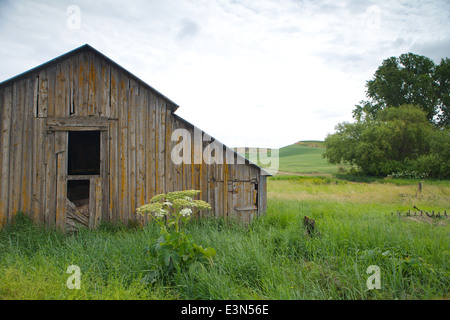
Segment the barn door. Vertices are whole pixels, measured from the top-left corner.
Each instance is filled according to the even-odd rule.
[[[67,205],[67,228],[73,228],[77,225],[91,229],[96,227],[103,217],[102,214],[106,214],[109,193],[108,172],[109,157],[108,130],[93,130],[89,126],[82,130],[68,131],[67,156],[67,176],[66,180],[67,192],[66,207]]]
[[[47,134],[47,180],[46,215],[49,222],[54,221],[60,229],[71,232],[80,227],[94,228],[100,220],[104,201],[104,190],[103,186],[107,186],[107,167],[105,167],[108,151],[107,144],[108,132],[91,130],[87,127],[83,128],[77,127],[73,131],[59,130],[50,130]]]
[[[257,215],[258,211],[258,186],[256,181],[228,181],[228,192],[232,194],[232,207],[230,212],[231,216],[235,218],[244,223],[249,223]]]

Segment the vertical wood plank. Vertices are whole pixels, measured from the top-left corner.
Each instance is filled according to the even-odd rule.
[[[98,219],[97,223],[101,220],[108,221],[109,217],[109,198],[110,194],[109,189],[109,161],[110,156],[109,145],[109,130],[101,131],[101,144],[100,149],[101,153],[100,164],[100,182],[101,188],[99,192],[98,200],[100,207],[98,214]]]
[[[203,150],[205,150],[205,146],[209,143],[202,140],[202,151],[201,172],[201,200],[205,201],[211,204],[209,201],[210,201],[209,194],[209,166],[204,160],[203,154]],[[207,213],[206,212],[202,212],[202,216]],[[202,134],[203,136],[203,131]]]
[[[48,78],[48,69],[44,69],[39,72],[39,80],[38,101],[38,117],[47,117],[48,109],[48,87],[49,83]]]
[[[136,115],[136,149],[137,153],[136,158],[136,201],[135,208],[145,204],[145,183],[146,179],[145,162],[145,150],[146,152],[145,144],[145,122],[148,116],[147,101],[147,95],[145,91],[141,87],[138,98],[137,96]],[[136,214],[135,210],[133,210],[134,219],[138,219],[142,222],[145,220],[140,217],[142,216]]]
[[[40,224],[44,224],[45,201],[44,197],[45,193],[44,185],[45,179],[45,165],[44,161],[45,141],[45,119],[41,118],[35,118],[33,125],[33,136],[32,138],[33,142],[32,151],[33,155],[32,166],[32,212],[34,215],[34,221]]]
[[[159,137],[160,141],[159,142],[160,146],[159,155],[159,164],[160,162],[159,170],[161,187],[163,191],[161,192],[166,192],[165,179],[165,164],[166,142],[165,138],[166,120],[166,102],[161,99],[157,99],[160,101],[160,106],[161,110],[160,115],[161,119],[159,131]]]
[[[146,203],[149,203],[151,199],[155,194],[155,104],[156,102],[154,96],[149,92],[147,92],[147,98],[148,118],[146,121],[146,149],[145,153],[146,159]]]
[[[10,153],[11,123],[12,117],[11,113],[12,109],[12,86],[8,86],[1,89],[0,94],[0,104],[1,102],[0,113],[1,116],[0,121],[0,194],[0,225],[7,222],[9,214],[9,201],[8,201],[10,182],[9,170],[10,162]]]
[[[75,106],[75,115],[82,116],[88,116],[89,100],[89,58],[88,53],[84,52],[80,52],[79,56],[78,65],[78,106]]]
[[[67,132],[61,132],[55,132],[55,149],[57,165],[56,171],[57,175],[56,184],[56,226],[60,229],[64,231],[65,229],[66,212],[67,184],[66,180],[67,174],[67,163],[66,159],[67,141]]]
[[[219,216],[223,217],[224,215],[224,184],[223,169],[224,165],[219,163],[216,167],[217,171],[218,197],[216,198],[218,202],[218,207],[219,213],[218,211]]]
[[[98,56],[92,53],[91,68],[91,73],[90,77],[91,79],[90,90],[90,99],[92,102],[93,116],[99,117],[103,117],[106,112],[106,107],[104,102],[104,98],[109,95],[109,86],[106,88],[103,81],[103,76],[102,59]]]
[[[224,160],[224,165],[222,166],[223,186],[223,192],[222,196],[223,206],[223,216],[227,218],[228,216],[228,209],[229,211],[228,204],[228,185],[229,177],[228,168],[228,164],[226,158]]]
[[[196,166],[194,160],[194,147],[193,140],[192,140],[194,137],[194,127],[192,127],[190,131],[190,135],[191,139],[190,144],[191,148],[190,149],[191,154],[190,161],[190,167],[191,171],[190,173],[191,181],[190,180],[191,187],[189,188],[193,189],[197,189],[196,181],[197,181],[195,174],[196,176],[195,168]]]
[[[194,180],[194,188],[197,190],[201,190],[201,168],[200,163],[202,160],[201,153],[202,155],[202,148],[201,137],[202,136],[198,137],[200,130],[194,126],[193,130],[192,141],[191,139],[192,149],[192,161],[194,168],[194,174],[193,172]]]
[[[202,190],[202,185],[201,181],[202,173],[201,169],[202,157],[202,137],[201,130],[194,126],[193,130],[194,134],[192,136],[192,141],[191,139],[192,147],[192,157],[194,165],[195,179],[194,177],[195,185],[195,189],[200,190]],[[200,198],[198,199],[201,199],[201,195],[200,193]]]
[[[165,117],[165,139],[166,143],[165,164],[165,176],[166,192],[171,192],[175,190],[174,187],[173,174],[174,176],[174,164],[171,158],[171,152],[175,143],[171,141],[172,130],[173,130],[172,116],[169,108],[167,107]]]
[[[55,150],[55,133],[51,132],[46,135],[45,142],[45,167],[46,171],[45,184],[45,215],[44,220],[46,225],[50,227],[54,227],[56,220],[56,175],[57,165],[56,167],[57,160]]]
[[[128,188],[129,206],[128,211],[129,215],[129,219],[134,220],[136,217],[134,213],[136,208],[136,189],[137,185],[136,168],[136,156],[137,152],[136,143],[136,120],[137,116],[136,114],[137,110],[138,88],[136,83],[134,80],[130,80],[129,97],[128,120],[128,164],[128,171],[129,177]]]
[[[259,193],[259,197],[261,200],[261,214],[265,214],[267,210],[267,177],[262,175],[260,177],[260,182],[258,191]]]
[[[22,135],[24,106],[23,99],[23,86],[24,80],[13,83],[13,89],[12,104],[13,108],[12,113],[12,122],[11,141],[9,174],[11,178],[11,185],[9,191],[9,220],[20,210],[21,192],[20,188],[22,169]]]
[[[69,67],[68,69],[69,63],[68,59],[63,61],[56,64],[56,73],[55,77],[56,81],[55,86],[55,106],[54,115],[58,117],[62,117],[69,113],[69,108],[70,108],[69,104],[70,88],[68,79]]]
[[[155,121],[156,119],[155,126],[155,193],[158,194],[163,193],[161,178],[160,173],[160,165],[161,167],[160,158],[161,147],[160,142],[161,114],[161,110],[159,98],[155,97],[156,104],[155,107]]]
[[[248,165],[243,165],[244,173],[244,181],[245,181],[244,185],[243,204],[245,207],[249,207],[253,205],[253,199],[252,184],[248,181],[250,181],[250,166]],[[244,211],[244,223],[248,223],[251,221],[253,213],[252,211]]]
[[[119,204],[120,220],[125,223],[128,221],[128,211],[129,207],[128,202],[128,91],[129,83],[127,78],[121,75],[120,78],[118,114],[119,122],[118,121],[119,131],[119,170]]]
[[[64,115],[64,105],[62,100],[63,100],[64,83],[65,81],[63,72],[61,68],[61,62],[60,62],[55,65],[56,74],[55,72],[55,81],[54,94],[54,109],[53,113],[55,117],[56,116],[60,117]]]
[[[94,116],[99,113],[97,113],[97,109],[98,105],[97,98],[99,96],[98,87],[97,89],[98,81],[97,79],[96,58],[91,52],[87,53],[88,73],[88,107],[87,112],[88,116]]]
[[[235,188],[235,166],[236,168],[235,162],[236,156],[233,152],[233,156],[229,159],[231,163],[228,164],[228,177],[229,181],[228,186],[228,195],[227,199],[228,211],[228,217],[233,218],[235,214],[234,206]]]
[[[47,92],[47,116],[55,116],[55,110],[56,88],[56,78],[57,66],[55,65],[51,65],[47,70],[48,83]]]
[[[183,189],[186,190],[192,189],[192,163],[193,162],[184,164],[183,169],[184,178]],[[191,137],[193,136],[193,132],[192,127],[185,126],[185,130],[189,130],[188,131]],[[192,158],[192,142],[189,150],[185,150],[185,152],[190,152],[191,156],[190,159]]]
[[[95,182],[94,186],[95,198],[95,214],[93,224],[93,228],[95,228],[98,226],[102,219],[101,219],[103,207],[103,201],[104,195],[102,191],[103,190],[102,181],[102,177],[98,177],[92,180],[96,181]]]
[[[208,186],[208,201],[211,205],[213,212],[214,216],[216,216],[216,210],[215,195],[214,168],[215,164],[209,163],[211,164],[206,164],[207,168]]]
[[[88,228],[90,229],[94,229],[95,225],[96,209],[97,209],[96,205],[97,201],[96,196],[96,178],[93,177],[89,179],[89,217]]]
[[[25,80],[24,101],[24,109],[23,126],[22,139],[23,151],[22,172],[21,190],[22,198],[20,210],[29,214],[34,221],[34,214],[31,210],[32,194],[32,164],[33,156],[32,152],[33,148],[33,129],[34,109],[34,105],[33,101],[34,97],[34,78],[31,77]]]
[[[73,57],[70,57],[67,62],[68,66],[67,68],[68,70],[66,83],[67,89],[67,95],[66,99],[67,107],[66,113],[68,116],[73,114],[74,104],[73,98],[74,94],[75,88],[73,85],[74,81],[74,68]]]
[[[63,88],[63,102],[62,100],[63,105],[62,106],[58,106],[59,108],[63,108],[63,115],[65,116],[69,116],[70,114],[71,107],[72,103],[72,82],[70,77],[71,71],[71,64],[72,64],[70,59],[67,59],[61,62],[61,68],[63,75],[64,79]]]
[[[80,93],[81,89],[80,84],[80,72],[79,55],[74,55],[76,56],[71,57],[71,67],[70,71],[71,89],[71,99],[70,97],[71,104],[69,109],[69,113],[72,115],[78,115],[78,113],[80,106]]]
[[[118,117],[118,113],[119,93],[119,85],[120,83],[119,78],[119,74],[117,68],[111,66],[110,71],[110,118],[113,119],[117,119]]]
[[[174,191],[179,191],[182,189],[183,173],[183,169],[182,164],[176,164],[171,161],[173,169],[172,177],[173,181],[173,187],[172,187]],[[181,127],[181,125],[177,118],[173,118],[172,121],[172,131],[176,129]],[[178,141],[174,141],[174,145],[178,144]]]
[[[34,77],[33,88],[33,97],[32,101],[33,109],[33,113],[34,117],[38,117],[39,115],[38,99],[39,87],[39,77],[38,75]]]
[[[119,220],[119,206],[118,202],[119,196],[119,187],[118,183],[119,179],[119,158],[118,131],[118,121],[112,119],[109,123],[109,184],[110,188],[109,205],[109,220]]]
[[[100,94],[101,94],[100,98],[101,102],[100,105],[101,109],[100,116],[110,118],[111,116],[111,103],[110,99],[111,95],[111,67],[106,61],[102,60],[101,63],[101,85]]]

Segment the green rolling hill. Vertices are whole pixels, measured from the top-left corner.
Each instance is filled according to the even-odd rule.
[[[339,167],[327,163],[326,159],[322,157],[322,156],[325,151],[324,145],[322,141],[301,141],[296,143],[279,149],[279,173],[282,174],[286,173],[303,174],[330,174],[337,173]],[[245,157],[249,157],[248,151],[245,153],[241,152]],[[238,152],[243,151],[242,148],[238,148]],[[265,166],[260,163],[256,163],[263,167]]]
[[[280,167],[278,171],[294,173],[307,173],[330,174],[337,173],[338,169],[335,165],[328,164],[326,159],[322,156],[325,151],[323,144],[317,147],[306,144],[302,142],[294,144],[279,149],[279,157]]]

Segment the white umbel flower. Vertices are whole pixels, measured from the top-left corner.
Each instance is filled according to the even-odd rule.
[[[192,214],[192,210],[189,208],[185,208],[181,210],[180,213],[183,217],[190,216]]]
[[[167,215],[167,211],[164,209],[160,209],[160,210],[155,212],[155,216],[156,218],[160,218],[163,217],[166,213]]]

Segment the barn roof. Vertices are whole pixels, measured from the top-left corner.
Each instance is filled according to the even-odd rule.
[[[0,83],[0,87],[7,85],[15,81],[19,80],[28,76],[31,74],[47,68],[52,65],[62,61],[70,57],[78,54],[82,52],[91,52],[99,56],[115,67],[120,69],[143,86],[147,87],[160,97],[166,101],[173,111],[177,110],[179,106],[171,100],[158,91],[136,76],[91,46],[87,44],[79,47],[62,55],[57,57],[38,66],[22,73],[4,81]]]
[[[28,77],[31,74],[38,72],[82,52],[91,52],[99,56],[106,61],[115,67],[118,68],[142,85],[150,89],[157,95],[166,101],[171,108],[174,113],[179,107],[178,105],[158,91],[136,76],[91,46],[87,44],[79,47],[42,64],[36,67],[17,75],[2,82],[0,82],[0,87],[8,85],[15,81]],[[262,175],[272,176],[272,174],[267,171],[263,168],[245,158],[245,159],[249,164],[256,167],[260,170]],[[178,118],[192,126],[194,126],[184,119],[174,114]],[[233,151],[237,156],[239,158],[244,158],[242,155],[233,150]],[[215,141],[216,139],[212,137]]]

